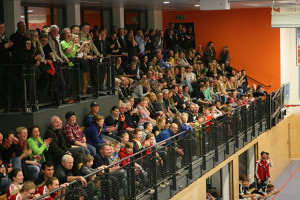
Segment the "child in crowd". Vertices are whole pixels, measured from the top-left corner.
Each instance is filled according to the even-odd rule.
[[[88,154],[84,156],[83,159],[82,163],[79,164],[79,174],[83,176],[90,174],[102,168],[100,167],[99,167],[96,169],[91,168],[93,164],[94,160],[94,157]]]
[[[145,142],[143,146],[143,142],[141,141],[142,135],[142,130],[139,128],[138,128],[134,130],[134,138],[132,139],[133,147],[133,153],[136,153],[143,150],[143,149],[148,147],[150,146],[149,142]],[[142,154],[138,154],[134,157],[138,158],[142,156]]]
[[[221,116],[222,116],[222,112],[215,107],[217,106],[211,106],[211,113],[213,118],[215,119]]]
[[[155,143],[155,138],[154,134],[150,133],[148,133],[144,142],[143,145],[147,142],[151,145],[149,146],[153,146]],[[160,157],[158,153],[156,153],[157,161],[157,165],[163,165],[163,161],[161,157]],[[152,152],[152,148],[149,148],[145,153],[145,155],[151,154]]]
[[[121,139],[120,148],[126,147],[125,146],[126,144],[129,140],[129,134],[126,132],[125,132],[121,134]]]

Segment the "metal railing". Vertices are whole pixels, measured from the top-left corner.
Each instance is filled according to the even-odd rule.
[[[85,177],[89,182],[87,187],[82,186],[79,180],[71,182],[64,195],[65,199],[78,199],[82,196],[92,199],[169,199],[182,189],[201,177],[204,173],[208,171],[264,132],[269,129],[283,119],[284,113],[284,92],[277,92],[275,91],[264,97],[259,98],[252,102],[231,111],[214,120],[207,121],[193,128],[193,131],[184,131],[152,146],[147,148],[108,166],[104,171],[100,170],[86,176]],[[36,199],[41,199],[46,196],[63,189],[64,188],[60,188]],[[125,159],[129,163],[121,167],[120,165]],[[273,102],[272,98],[276,98],[276,106]],[[183,150],[184,154],[180,153],[179,149]],[[283,91],[285,86],[278,90]],[[97,178],[93,177],[98,174]]]
[[[75,64],[71,67],[59,62],[52,62],[56,72],[52,75],[46,71],[50,69],[50,65],[44,65],[44,63],[39,66],[21,64],[17,65],[0,65],[0,112],[33,112],[39,110],[39,108],[70,102],[78,102],[84,98],[89,98],[98,97],[100,92],[104,91],[109,94],[115,94],[115,74],[114,70],[115,66],[115,57],[105,57],[101,63],[98,59],[90,60],[79,59],[75,58],[70,60]]]

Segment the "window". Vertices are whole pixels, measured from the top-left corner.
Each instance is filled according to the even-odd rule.
[[[136,27],[145,28],[147,27],[147,12],[145,11],[135,11],[133,11],[129,10],[125,11],[125,25],[128,29]]]

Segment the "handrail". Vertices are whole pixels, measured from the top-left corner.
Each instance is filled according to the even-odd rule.
[[[247,75],[246,76],[246,77],[256,82],[265,87],[271,88],[270,87],[272,86],[270,85],[266,85],[262,83],[259,81],[258,81],[255,79]],[[238,72],[239,72],[241,71],[231,66],[231,68]]]

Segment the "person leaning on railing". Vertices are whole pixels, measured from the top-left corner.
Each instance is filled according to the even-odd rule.
[[[70,155],[64,155],[62,158],[61,164],[58,165],[55,169],[54,173],[54,177],[56,177],[58,178],[60,183],[69,183],[75,180],[80,180],[83,186],[84,185],[86,188],[87,184],[86,180],[84,177],[80,176],[74,176],[71,170],[72,170],[74,161],[73,157]]]

